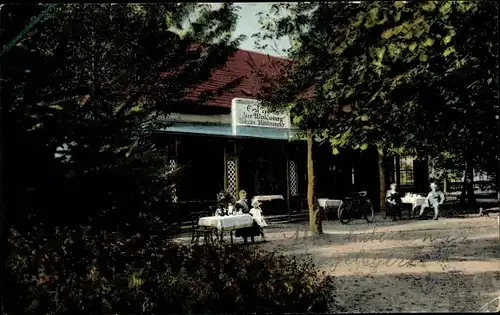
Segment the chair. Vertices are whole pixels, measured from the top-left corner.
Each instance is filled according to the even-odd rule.
[[[198,226],[198,222],[200,217],[207,216],[211,215],[205,211],[200,211],[202,212],[195,212],[191,213],[192,233],[191,243],[195,243],[194,242],[196,238],[196,243],[198,243],[200,235],[201,237],[202,235],[206,244],[214,243],[213,236],[215,234],[216,228],[214,227],[202,227]]]
[[[393,205],[388,202],[385,202],[385,208],[386,210],[384,215],[384,219],[386,219],[388,215],[392,217],[394,215],[391,213],[389,213],[389,209],[392,211],[398,211],[399,209],[399,212],[397,216],[401,219],[402,218],[403,210],[403,204],[401,203],[397,203],[396,206]],[[410,216],[410,219],[413,211],[414,210],[410,210],[409,218]]]
[[[249,237],[251,240],[252,245],[255,241],[255,237],[260,235],[260,229],[257,223],[254,220],[252,227],[248,227],[235,230],[235,237],[242,237],[245,245],[247,243]],[[233,243],[232,232],[231,230],[231,243]]]

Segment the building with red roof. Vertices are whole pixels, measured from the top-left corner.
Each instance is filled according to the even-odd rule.
[[[261,89],[259,71],[271,76],[278,74],[290,61],[286,59],[239,49],[227,62],[225,66],[215,71],[208,81],[192,89],[187,95],[187,100],[196,100],[204,93],[213,93],[225,86],[231,87],[216,93],[209,101],[197,106],[185,106],[175,109],[173,113],[163,120],[168,123],[161,131],[169,137],[165,137],[169,165],[183,173],[182,180],[177,186],[178,202],[198,200],[197,204],[209,201],[214,201],[216,194],[222,190],[227,190],[236,197],[239,190],[244,188],[250,197],[260,195],[272,196],[289,204],[291,197],[299,195],[299,189],[305,193],[305,185],[299,186],[301,178],[297,175],[298,169],[301,164],[288,156],[300,146],[295,140],[295,131],[291,126],[289,113],[276,114],[268,112],[255,100]],[[287,211],[284,205],[280,209],[273,208],[279,212]]]
[[[212,101],[209,102],[205,105],[231,109],[231,103],[234,98],[255,98],[258,94],[261,87],[259,78],[256,72],[256,68],[264,72],[269,75],[275,75],[280,73],[282,67],[291,61],[281,58],[244,50],[238,50],[235,55],[229,58],[226,65],[222,68],[215,71],[209,81],[195,88],[189,97],[194,98],[198,97],[203,91],[209,91],[216,90],[220,87],[233,82],[239,82],[235,88],[225,92],[218,96]]]
[[[291,61],[286,59],[239,49],[227,62],[225,66],[215,71],[208,81],[192,89],[187,96],[187,100],[196,100],[204,93],[213,93],[219,91],[213,98],[200,105],[176,108],[172,114],[164,118],[166,124],[162,131],[166,137],[162,137],[167,151],[167,161],[171,167],[181,173],[180,180],[176,185],[177,197],[185,212],[208,209],[208,205],[216,203],[215,196],[222,190],[229,191],[235,198],[241,188],[247,192],[249,199],[254,197],[273,200],[278,204],[263,211],[267,214],[283,214],[289,211],[305,209],[307,181],[306,160],[306,148],[303,141],[297,141],[297,132],[291,125],[289,113],[270,113],[255,100],[262,87],[258,71],[270,76],[278,75]],[[356,189],[367,189],[371,197],[377,199],[378,193],[378,166],[375,152],[367,152],[360,155],[345,151],[341,156],[333,157],[329,145],[319,147],[315,156],[317,189],[328,197],[343,196]],[[398,183],[400,169],[387,169],[387,178]],[[230,88],[221,90],[225,85]]]

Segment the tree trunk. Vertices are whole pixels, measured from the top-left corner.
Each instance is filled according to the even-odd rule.
[[[313,141],[314,141],[312,132],[309,130],[307,133],[307,169],[308,187],[307,192],[309,216],[309,232],[316,234],[321,234],[322,232],[321,218],[319,215],[318,211],[315,210],[315,187],[314,183],[315,179],[314,176],[313,153]]]
[[[467,191],[467,171],[468,165],[466,164],[464,168],[463,175],[462,185],[461,189],[460,200],[460,205],[462,209],[463,210],[465,206],[466,195]]]
[[[473,165],[471,162],[467,162],[466,165],[462,185],[462,189],[460,199],[461,206],[463,210],[466,203],[470,207],[474,207],[476,202],[474,195],[474,178]]]
[[[468,185],[467,186],[467,202],[469,206],[470,207],[474,207],[476,202],[474,194],[474,174],[473,165],[472,163],[468,163],[467,173],[466,173]]]
[[[383,217],[386,211],[385,202],[386,187],[385,168],[385,159],[384,161],[385,156],[384,156],[383,152],[378,151],[378,157],[379,179],[379,201],[380,213]]]

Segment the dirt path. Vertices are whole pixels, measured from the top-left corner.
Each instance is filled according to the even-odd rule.
[[[500,228],[498,213],[489,217],[480,217],[432,220],[425,221],[409,220],[394,222],[376,217],[375,223],[369,224],[360,220],[344,226],[338,222],[328,222],[324,224],[325,235],[319,238],[308,236],[306,222],[293,224],[271,225],[265,230],[269,241],[262,244],[258,237],[256,246],[269,250],[276,249],[283,253],[311,257],[320,269],[335,277],[336,288],[332,310],[337,312],[343,310],[350,312],[471,312],[500,310],[500,300],[492,301],[500,297]],[[189,242],[189,236],[178,239],[183,242]],[[235,243],[242,242],[241,238],[236,238]]]
[[[487,303],[500,296],[500,266],[499,251],[500,245],[498,216],[488,218],[446,219],[423,221],[410,221],[392,222],[378,219],[376,223],[369,225],[362,221],[356,221],[346,226],[337,222],[324,224],[325,235],[320,238],[307,236],[305,224],[292,224],[268,229],[266,233],[270,242],[258,245],[265,249],[278,249],[284,253],[310,256],[323,271],[334,276],[337,282],[337,289],[335,293],[335,304],[351,312],[406,312],[491,311],[499,309],[500,299],[487,306]]]

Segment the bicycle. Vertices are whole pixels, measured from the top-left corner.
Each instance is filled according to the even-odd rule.
[[[370,201],[367,197],[367,191],[362,191],[360,192],[354,192],[352,198],[347,198],[343,204],[338,210],[338,215],[339,219],[342,224],[346,224],[350,222],[355,219],[363,217],[369,223],[373,222],[374,216],[374,210],[372,205]]]

